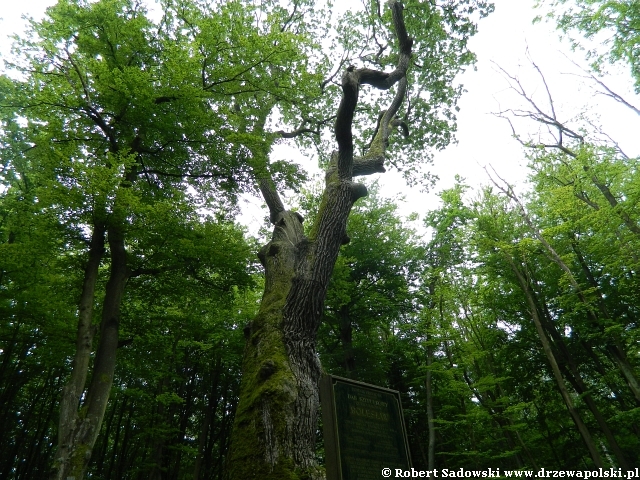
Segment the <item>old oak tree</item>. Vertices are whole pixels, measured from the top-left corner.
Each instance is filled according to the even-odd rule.
[[[386,44],[379,42],[373,21],[373,38],[379,50],[372,63],[382,67],[381,55],[389,46],[398,51],[383,58],[395,61],[394,70],[388,73],[380,69],[347,67],[341,78],[341,99],[335,118],[334,134],[339,148],[330,155],[325,175],[325,184],[320,206],[306,235],[303,226],[303,216],[286,208],[266,167],[256,181],[269,210],[269,219],[274,226],[271,240],[258,253],[265,270],[265,289],[258,315],[245,328],[246,344],[242,369],[243,375],[228,460],[228,473],[231,479],[259,478],[264,479],[300,478],[320,479],[324,476],[316,461],[317,414],[319,405],[318,384],[322,371],[316,351],[316,339],[328,283],[341,246],[350,241],[346,231],[347,220],[354,202],[367,195],[366,185],[353,181],[355,177],[385,172],[385,162],[392,132],[397,127],[406,135],[416,116],[412,109],[423,109],[426,118],[416,122],[418,132],[428,136],[429,129],[438,127],[428,122],[430,103],[449,92],[448,106],[454,106],[459,91],[451,88],[452,70],[435,82],[415,85],[404,114],[400,114],[400,109],[408,95],[408,70],[413,66],[419,73],[413,77],[418,82],[432,74],[437,77],[438,66],[426,73],[432,66],[418,63],[436,59],[430,58],[430,46],[425,39],[437,32],[445,33],[441,25],[426,32],[440,21],[462,22],[453,4],[443,8],[443,17],[427,5],[411,2],[406,8],[397,0],[387,1],[392,32]],[[366,86],[392,92],[388,95],[386,108],[379,110],[377,127],[368,146],[360,139],[363,155],[357,155],[354,134],[354,118],[358,110],[360,90]],[[473,61],[463,41],[450,51],[459,63],[451,69],[456,72],[462,64]],[[445,119],[440,124],[443,131],[435,134],[442,143],[434,142],[437,147],[448,142],[449,129],[448,122],[456,118],[447,110]],[[405,19],[405,12],[411,12],[411,25],[419,28],[417,41],[408,34]],[[426,153],[406,151],[407,158]],[[475,7],[464,2],[468,8],[464,13],[472,13]],[[474,31],[470,24],[466,24],[466,36]],[[412,145],[425,147],[426,139]],[[378,20],[382,19],[378,3]],[[440,41],[447,43],[446,34]]]

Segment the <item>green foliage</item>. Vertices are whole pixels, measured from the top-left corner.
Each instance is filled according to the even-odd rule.
[[[325,303],[326,307],[319,335],[322,362],[327,372],[369,382],[380,383],[380,379],[388,377],[390,365],[394,362],[394,337],[399,334],[399,328],[415,314],[417,307],[416,284],[422,264],[423,251],[413,230],[403,225],[394,203],[380,197],[374,185],[369,196],[356,206],[349,219],[347,230],[352,240],[343,246],[334,269]]]
[[[1,152],[2,164],[0,298],[3,311],[2,346],[3,362],[16,368],[3,371],[2,383],[22,379],[3,404],[3,416],[9,426],[1,448],[3,459],[26,459],[20,466],[6,460],[1,466],[5,473],[16,467],[16,478],[47,477],[56,443],[55,422],[61,386],[70,371],[77,321],[77,309],[90,240],[100,224],[117,225],[125,232],[129,279],[120,317],[121,343],[144,346],[126,365],[144,365],[155,375],[172,369],[171,342],[147,343],[145,328],[162,337],[177,329],[179,341],[196,341],[194,332],[173,326],[190,318],[206,326],[197,341],[218,345],[235,335],[234,346],[240,345],[239,324],[220,326],[221,316],[239,319],[238,309],[228,312],[254,283],[253,246],[248,244],[242,231],[230,221],[233,196],[246,186],[245,164],[225,148],[227,141],[220,133],[224,121],[212,106],[228,94],[204,90],[197,63],[193,59],[193,39],[175,37],[169,24],[153,25],[138,2],[116,0],[99,2],[63,1],[49,9],[43,22],[33,23],[29,35],[16,41],[17,60],[9,66],[12,78],[3,75],[0,88]],[[183,394],[162,388],[139,407],[152,411],[158,404],[169,409],[179,408]],[[20,417],[38,407],[31,399],[47,399],[37,427],[29,427],[30,443],[18,442],[20,428],[28,426]],[[116,374],[116,391],[162,382],[148,373],[138,372],[140,376],[126,379]],[[99,273],[94,320],[98,324],[102,294],[110,267],[109,256],[104,254]],[[202,423],[206,409],[185,404],[186,413]],[[161,459],[143,462],[143,472],[163,467]],[[143,360],[147,355],[159,360],[153,369]],[[228,430],[232,409],[227,404],[224,416]],[[213,206],[206,215],[198,214],[197,207]],[[221,426],[211,426],[200,431],[207,436]],[[238,349],[233,359],[225,361],[223,368],[237,363]],[[118,456],[117,436],[112,454]],[[223,451],[229,446],[223,442],[216,447]],[[126,409],[133,408],[133,401],[126,400]],[[211,330],[223,339],[211,339]],[[233,405],[234,393],[225,393]]]
[[[635,82],[636,92],[640,92],[640,27],[640,7],[635,0],[575,0],[571,2],[564,0],[554,0],[549,2],[552,10],[549,16],[557,22],[558,28],[567,33],[578,33],[586,38],[601,44],[605,49],[597,47],[588,50],[588,56],[593,60],[592,67],[599,72],[604,66],[605,61],[612,63],[622,62],[628,64]],[[582,48],[579,41],[574,40],[574,46]]]
[[[127,320],[126,334],[133,341],[122,348],[113,395],[106,417],[103,434],[95,448],[96,454],[89,471],[106,479],[147,477],[152,472],[180,472],[181,478],[192,477],[197,464],[201,478],[221,478],[239,386],[240,362],[244,341],[241,328],[256,314],[258,302],[257,293],[232,291],[212,302],[209,285],[186,278],[182,279],[167,276],[140,281],[131,288],[124,315]]]
[[[303,148],[317,146],[326,157],[332,149],[326,141],[341,91],[334,75],[351,61],[389,70],[397,60],[384,49],[377,54],[376,41],[394,42],[384,34],[391,19],[371,5],[365,15],[346,14],[334,31],[327,21],[329,9],[310,1],[222,2],[163,0],[161,17],[154,21],[138,0],[61,0],[21,38],[15,38],[14,54],[0,77],[0,325],[1,383],[0,419],[7,427],[0,446],[0,476],[24,479],[47,477],[56,442],[56,420],[60,391],[72,367],[80,298],[92,240],[106,229],[108,242],[121,233],[126,259],[126,287],[116,315],[120,338],[111,399],[88,473],[94,478],[221,478],[237,398],[244,325],[256,314],[260,281],[252,254],[256,247],[233,222],[238,194],[250,191],[267,170],[278,186],[297,190],[307,178],[301,168],[289,161],[269,160],[280,130],[309,129],[296,139]],[[327,304],[322,342],[327,369],[402,390],[414,428],[420,425],[421,342],[414,336],[423,298],[421,273],[428,256],[413,230],[402,225],[394,205],[373,195],[356,212],[348,225],[353,239],[337,262]],[[414,134],[405,144],[394,143],[396,166],[417,182],[429,148],[442,148],[454,138],[456,104],[463,87],[454,85],[454,76],[474,61],[466,42],[477,31],[475,22],[493,9],[487,1],[465,1],[435,6],[427,2],[407,2],[405,12],[416,50],[411,68],[411,93],[404,116]],[[100,256],[92,326],[97,329],[115,252],[107,248]],[[374,95],[364,100],[356,128],[363,147],[384,103]],[[460,246],[443,253],[458,224],[453,219],[441,240],[443,262],[462,255]],[[444,372],[457,383],[450,390],[462,389],[461,377]],[[332,52],[322,52],[324,39],[334,40]],[[356,52],[356,45],[370,45],[371,51]]]
[[[389,152],[392,166],[402,173],[409,183],[427,187],[433,182],[427,169],[433,150],[441,150],[455,140],[457,103],[464,90],[463,86],[456,83],[455,76],[475,64],[476,57],[468,48],[468,41],[477,31],[477,22],[491,13],[494,7],[492,3],[484,0],[466,0],[441,4],[422,1],[403,1],[405,24],[413,40],[411,65],[407,74],[409,91],[398,116],[409,125],[410,134],[408,138],[392,137]],[[359,67],[388,70],[394,68],[397,58],[396,50],[388,47],[395,41],[391,32],[391,15],[388,9],[383,8],[383,2],[364,2],[365,14],[348,12],[338,21],[338,37],[335,45],[344,51],[344,65],[352,63]],[[378,113],[387,109],[388,97],[372,92],[360,101],[354,122],[356,150],[363,151],[371,141]]]

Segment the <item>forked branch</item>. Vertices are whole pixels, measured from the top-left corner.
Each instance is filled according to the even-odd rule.
[[[515,91],[530,107],[530,109],[509,109],[498,112],[496,116],[506,119],[509,123],[514,136],[523,146],[532,147],[537,147],[554,148],[562,151],[569,156],[575,157],[576,153],[569,148],[565,142],[565,138],[578,141],[580,144],[584,143],[584,137],[580,134],[567,126],[564,122],[559,120],[555,110],[554,101],[545,78],[540,68],[532,61],[530,61],[538,73],[544,86],[549,104],[548,111],[541,107],[526,90],[520,81],[518,77],[510,74],[501,67],[497,67],[508,81],[511,89]],[[512,117],[523,118],[529,118],[546,127],[549,134],[553,139],[553,143],[524,141],[517,133],[511,119]]]
[[[543,74],[539,67],[532,61],[534,67],[540,76],[545,87],[549,103],[548,112],[542,109],[525,90],[517,77],[509,74],[503,69],[498,67],[509,80],[512,88],[531,106],[533,110],[507,110],[497,113],[499,117],[504,118],[508,121],[516,138],[526,147],[535,148],[543,147],[556,149],[575,159],[585,146],[585,138],[557,119],[553,99]],[[583,163],[581,168],[592,183],[600,192],[613,211],[621,218],[626,226],[636,235],[640,235],[640,226],[622,209],[618,208],[619,201],[611,190],[606,180],[598,176],[589,164]],[[517,133],[509,115],[519,117],[527,117],[556,130],[555,135],[550,131],[555,140],[554,143],[537,142],[524,142]],[[594,209],[599,210],[599,206],[589,198],[586,192],[575,189],[575,196]],[[628,158],[617,143],[609,137],[609,141],[623,157]],[[569,138],[578,142],[577,147],[565,144],[564,138]],[[517,203],[516,199],[505,189],[494,182],[499,189]],[[592,79],[598,82],[600,86],[608,90],[604,84],[592,75]],[[611,96],[616,95],[609,90]]]
[[[387,90],[398,83],[398,87],[394,99],[382,118],[378,133],[370,148],[371,156],[383,157],[388,143],[389,127],[397,112],[405,96],[407,83],[406,74],[411,56],[412,40],[407,33],[404,21],[402,4],[397,0],[391,0],[387,3],[391,9],[394,29],[399,42],[399,52],[398,63],[393,71],[389,73],[366,68],[357,69],[353,66],[348,67],[342,78],[342,84],[343,96],[338,111],[335,127],[335,133],[338,146],[338,171],[340,178],[351,179],[354,172],[353,141],[352,127],[354,114],[358,99],[359,90],[361,85],[370,85],[375,88]]]
[[[387,3],[391,9],[394,29],[399,45],[399,54],[397,66],[392,72],[385,72],[367,68],[356,69],[353,65],[348,67],[342,77],[342,86],[343,94],[335,119],[335,133],[338,146],[337,157],[333,157],[333,163],[338,165],[338,173],[341,179],[350,180],[355,175],[366,175],[385,171],[384,162],[391,127],[400,127],[404,135],[408,135],[408,125],[396,116],[407,92],[407,82],[406,75],[410,60],[413,41],[407,33],[403,16],[403,6],[399,0],[391,0]],[[357,105],[360,85],[368,85],[385,91],[397,84],[394,98],[388,109],[380,114],[376,133],[366,156],[354,158],[352,124]],[[268,172],[261,172],[261,176],[258,180],[258,185],[269,209],[271,222],[275,223],[285,209],[273,181]],[[306,133],[318,134],[318,131],[308,127],[309,120],[304,120],[298,128],[291,132],[280,131],[274,132],[282,138],[293,138]]]

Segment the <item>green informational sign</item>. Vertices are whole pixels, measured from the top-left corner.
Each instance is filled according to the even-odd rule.
[[[406,470],[412,468],[400,400],[399,392],[339,377],[326,375],[322,378],[320,392],[321,398],[326,462],[327,480],[369,480],[383,478],[381,473],[383,468],[399,468]]]

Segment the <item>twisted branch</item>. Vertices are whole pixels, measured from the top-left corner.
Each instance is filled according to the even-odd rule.
[[[340,178],[351,179],[354,171],[353,142],[352,124],[360,86],[364,84],[370,85],[376,88],[386,90],[398,83],[398,88],[394,99],[382,118],[378,134],[372,143],[367,156],[367,163],[375,157],[383,157],[388,143],[389,125],[394,118],[406,93],[407,82],[406,75],[410,60],[413,41],[407,34],[402,12],[403,8],[401,3],[397,0],[391,0],[387,3],[391,9],[395,32],[398,39],[400,52],[397,65],[393,72],[388,73],[366,68],[357,69],[353,66],[348,67],[342,78],[343,96],[338,111],[335,127],[336,138],[338,145],[338,171]]]

